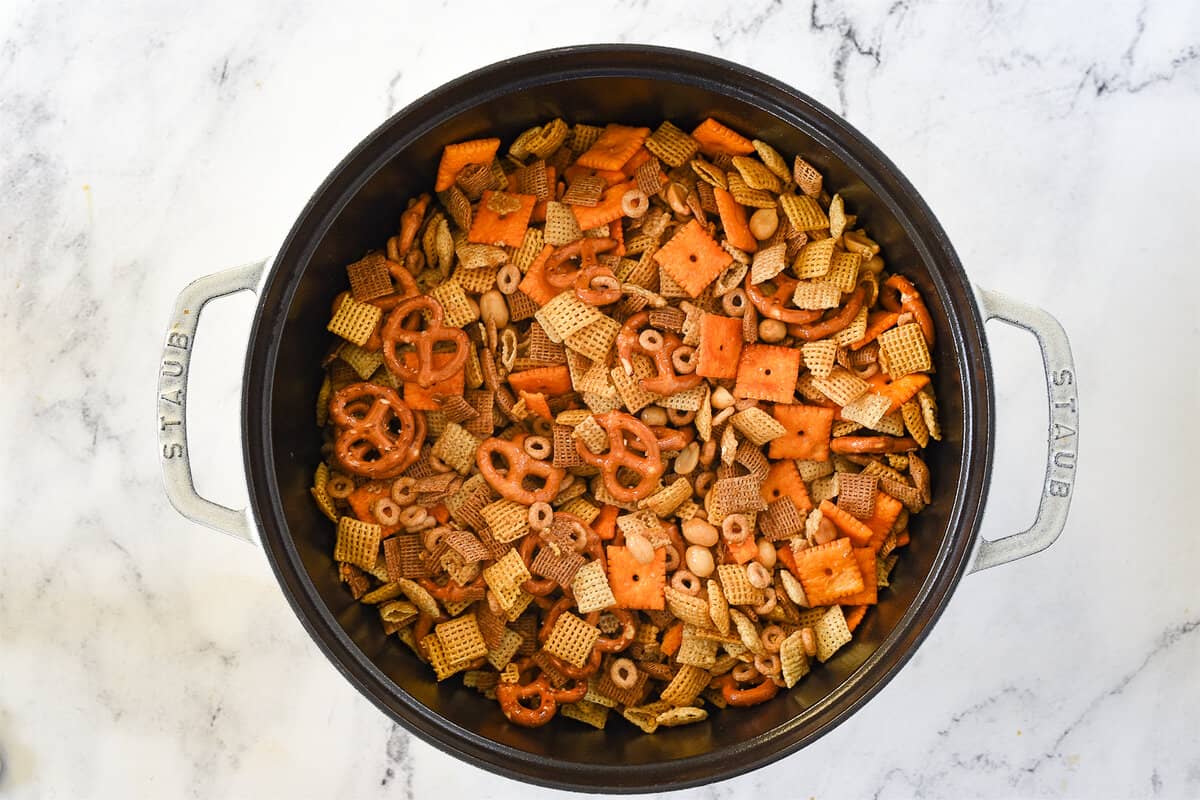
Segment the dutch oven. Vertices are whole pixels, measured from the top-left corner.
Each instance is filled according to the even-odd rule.
[[[656,47],[601,45],[544,51],[493,64],[440,87],[394,115],[347,155],[310,198],[275,257],[199,279],[182,291],[171,318],[161,365],[158,406],[162,466],[168,498],[184,516],[262,546],[291,607],[320,649],[352,684],[391,718],[444,752],[511,778],[566,789],[627,792],[678,788],[727,778],[762,766],[804,747],[850,716],[894,676],[928,634],[963,575],[1028,556],[1052,544],[1064,527],[1071,496],[1078,435],[1074,369],[1066,333],[1048,313],[971,285],[944,231],[912,185],[874,145],[837,115],[792,88],[739,65],[694,53]],[[325,328],[332,299],[345,287],[344,267],[395,232],[405,200],[429,187],[444,144],[485,136],[512,137],[554,116],[573,122],[655,125],[664,118],[686,128],[709,116],[769,142],[784,153],[801,153],[823,173],[882,247],[886,262],[920,288],[936,326],[935,383],[945,438],[927,451],[935,482],[933,503],[910,523],[912,536],[888,589],[847,646],[793,688],[758,708],[714,713],[706,722],[645,735],[629,724],[612,724],[602,732],[561,717],[536,730],[508,724],[497,705],[454,679],[438,684],[431,669],[395,640],[386,640],[374,610],[350,599],[332,559],[333,530],[307,492],[322,442],[312,414],[329,338]],[[251,508],[234,511],[198,496],[190,476],[185,414],[188,366],[201,309],[212,298],[243,290],[255,291],[259,298],[246,352],[241,404],[243,451]],[[995,396],[984,323],[995,318],[1032,332],[1041,347],[1048,388],[1050,431],[1045,477],[1036,522],[1026,531],[989,542],[977,536],[992,470]]]

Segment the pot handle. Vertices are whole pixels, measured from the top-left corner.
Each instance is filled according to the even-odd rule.
[[[264,259],[198,279],[183,289],[177,299],[166,336],[158,384],[158,421],[161,467],[166,494],[173,507],[186,518],[251,543],[257,540],[247,509],[235,510],[201,497],[195,490],[187,447],[186,420],[186,399],[189,365],[200,315],[204,306],[213,299],[246,290],[255,291],[269,260]]]
[[[1067,520],[1076,467],[1078,444],[1078,412],[1074,362],[1067,334],[1058,320],[1042,309],[1027,305],[1000,293],[979,288],[977,294],[985,320],[995,319],[1026,330],[1036,338],[1040,348],[1046,377],[1049,408],[1049,422],[1046,473],[1035,522],[1027,530],[991,541],[981,539],[970,571],[974,572],[1014,561],[1036,553],[1050,546],[1062,532]]]

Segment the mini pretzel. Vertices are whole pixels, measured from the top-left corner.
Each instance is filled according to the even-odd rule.
[[[906,437],[881,436],[842,436],[831,439],[829,448],[831,452],[839,454],[891,454],[902,453],[918,449],[919,446],[914,439]]]
[[[649,310],[642,310],[626,320],[617,336],[616,342],[619,360],[627,375],[633,375],[632,355],[637,354],[648,356],[653,362],[656,372],[655,378],[641,378],[640,384],[645,390],[663,395],[671,395],[696,387],[704,380],[699,374],[678,374],[671,355],[683,345],[682,339],[672,331],[661,335],[661,346],[652,350],[646,347],[641,334],[649,324]]]
[[[892,275],[884,283],[880,298],[881,304],[890,311],[902,311],[910,313],[919,325],[929,347],[934,345],[934,329],[932,320],[920,294],[908,279],[900,275]]]
[[[330,418],[339,430],[333,446],[335,458],[344,469],[355,474],[378,479],[394,477],[416,461],[425,435],[424,416],[411,410],[393,389],[363,382],[349,385],[337,391],[331,399],[329,409]]]
[[[594,653],[615,653],[625,651],[633,641],[636,631],[636,626],[631,613],[627,610],[619,608],[612,608],[606,611],[616,617],[621,626],[619,635],[598,637],[594,644]],[[595,624],[599,617],[600,612],[592,612],[588,617],[587,621],[591,624]]]
[[[767,296],[762,289],[770,281],[757,285],[752,282],[752,273],[747,273],[745,280],[745,290],[747,297],[760,314],[765,317],[789,324],[807,324],[819,319],[823,312],[816,310],[806,310],[786,307],[786,302],[791,298],[798,283],[796,279],[781,275],[774,277],[775,293]]]
[[[434,298],[427,296],[417,296],[403,301],[396,306],[389,316],[381,332],[384,360],[390,372],[402,379],[426,387],[450,377],[464,367],[470,345],[466,332],[455,328],[443,326],[444,313],[440,303]],[[454,357],[442,365],[435,368],[433,359],[434,347],[440,342],[452,342],[455,347]],[[395,348],[402,343],[415,347],[418,363],[417,367],[410,367],[401,360]],[[428,315],[428,327],[424,331],[404,329],[405,322],[410,316],[423,311]]]
[[[417,200],[413,202],[401,216],[400,240],[398,249],[401,256],[406,256],[412,246],[420,227],[431,199],[429,194],[422,194]]]
[[[618,501],[628,503],[644,498],[653,492],[664,470],[660,449],[654,432],[638,419],[619,411],[611,411],[595,416],[595,420],[608,433],[609,451],[603,454],[595,454],[580,440],[576,440],[577,452],[585,462],[600,469],[606,490]],[[634,487],[627,487],[621,484],[617,472],[623,467],[638,475],[639,481]],[[626,436],[630,437],[637,445],[626,444]]]
[[[581,268],[574,281],[574,293],[581,302],[594,306],[605,306],[619,301],[623,296],[619,282],[609,267],[598,264]]]
[[[524,727],[539,727],[549,722],[556,714],[558,703],[555,697],[555,691],[544,674],[527,684],[499,682],[496,687],[496,695],[502,711],[509,721]],[[537,697],[538,705],[533,708],[523,705],[521,701]]]
[[[852,323],[864,303],[866,289],[860,285],[855,290],[848,301],[831,317],[811,324],[792,324],[788,326],[788,333],[793,336],[811,341],[827,337],[843,329]]]
[[[451,580],[444,585],[439,585],[427,578],[420,579],[418,583],[436,599],[453,603],[469,602],[481,599],[484,595],[486,586],[483,576],[479,575],[473,582],[463,586]]]
[[[573,285],[580,271],[596,263],[595,256],[614,249],[618,246],[615,239],[605,237],[597,238],[586,237],[559,248],[549,256],[544,266],[545,280],[556,289],[565,289]],[[572,268],[568,262],[578,257],[581,262],[580,267]]]
[[[535,459],[526,453],[519,443],[493,437],[482,442],[477,452],[476,463],[486,482],[504,498],[528,506],[536,502],[551,502],[557,495],[562,481],[566,473],[564,469],[554,467],[548,462]],[[539,488],[526,488],[525,483],[529,478],[540,479],[544,482]],[[508,466],[503,473],[492,460],[497,456],[501,457]]]
[[[694,440],[695,434],[691,428],[676,428],[654,425],[649,427],[654,434],[661,451],[680,451]]]
[[[723,697],[728,705],[742,707],[756,705],[770,700],[777,694],[779,687],[771,678],[765,676],[761,683],[750,688],[740,688],[732,674],[727,674],[716,680],[716,685],[720,688]]]

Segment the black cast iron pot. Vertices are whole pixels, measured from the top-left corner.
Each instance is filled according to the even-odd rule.
[[[1073,365],[1065,333],[1050,315],[990,292],[974,291],[942,229],[916,191],[883,154],[843,120],[794,89],[738,65],[689,52],[644,46],[587,46],[541,52],[494,64],[437,89],[396,114],[371,134],[337,166],[308,202],[275,258],[200,279],[181,293],[167,336],[159,388],[161,456],[168,497],[190,519],[261,544],[296,615],[335,667],[387,715],[444,751],[505,776],[554,787],[596,791],[662,790],[712,782],[757,768],[802,748],[848,717],[888,682],[929,632],[963,574],[1033,554],[1052,543],[1065,525],[1075,465],[1077,430]],[[889,267],[912,278],[926,299],[937,333],[935,386],[946,436],[928,451],[935,482],[934,501],[911,525],[912,538],[888,587],[849,645],[790,691],[753,710],[715,712],[706,722],[647,735],[619,722],[600,732],[561,717],[539,730],[509,725],[495,704],[453,679],[437,685],[430,669],[394,640],[386,641],[375,613],[354,601],[337,580],[330,527],[307,493],[321,442],[311,411],[323,375],[318,363],[329,342],[325,327],[332,299],[345,285],[344,267],[395,232],[405,199],[428,188],[443,145],[480,136],[511,137],[551,117],[601,124],[611,121],[653,126],[666,117],[687,128],[709,115],[813,162],[880,244]],[[255,290],[260,297],[247,350],[242,400],[244,453],[251,511],[226,509],[196,495],[189,470],[184,413],[188,363],[199,312],[207,300],[239,290]],[[1037,522],[1028,531],[987,543],[976,536],[989,485],[992,458],[994,393],[983,321],[995,317],[1032,331],[1042,347],[1050,399],[1051,443]]]

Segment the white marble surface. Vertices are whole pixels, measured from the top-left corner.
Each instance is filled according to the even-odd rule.
[[[965,579],[931,638],[883,693],[834,733],[784,763],[679,797],[1200,797],[1200,587],[1195,578],[1200,549],[1194,506],[1195,454],[1200,449],[1196,229],[1200,175],[1200,6],[1186,0],[1133,3],[718,0],[590,2],[586,16],[563,2],[528,0],[514,13],[491,3],[155,2],[92,4],[11,0],[0,5],[0,441],[0,744],[2,797],[427,797],[453,783],[466,797],[552,797],[460,764],[400,731],[341,679],[292,617],[261,553],[180,519],[163,500],[155,455],[153,387],[163,329],[176,292],[190,279],[271,252],[311,191],[348,148],[399,106],[468,69],[534,48],[583,41],[655,42],[712,52],[778,76],[841,111],[897,162],[939,215],[974,280],[1053,310],[1073,335],[1085,432],[1074,510],[1063,540],[1040,556]],[[235,411],[251,299],[243,296],[208,313],[194,373],[193,432],[199,485],[231,504],[244,499]],[[1022,335],[993,327],[1001,438],[986,531],[1003,535],[1030,521],[1039,481],[1044,415],[1034,344]]]

